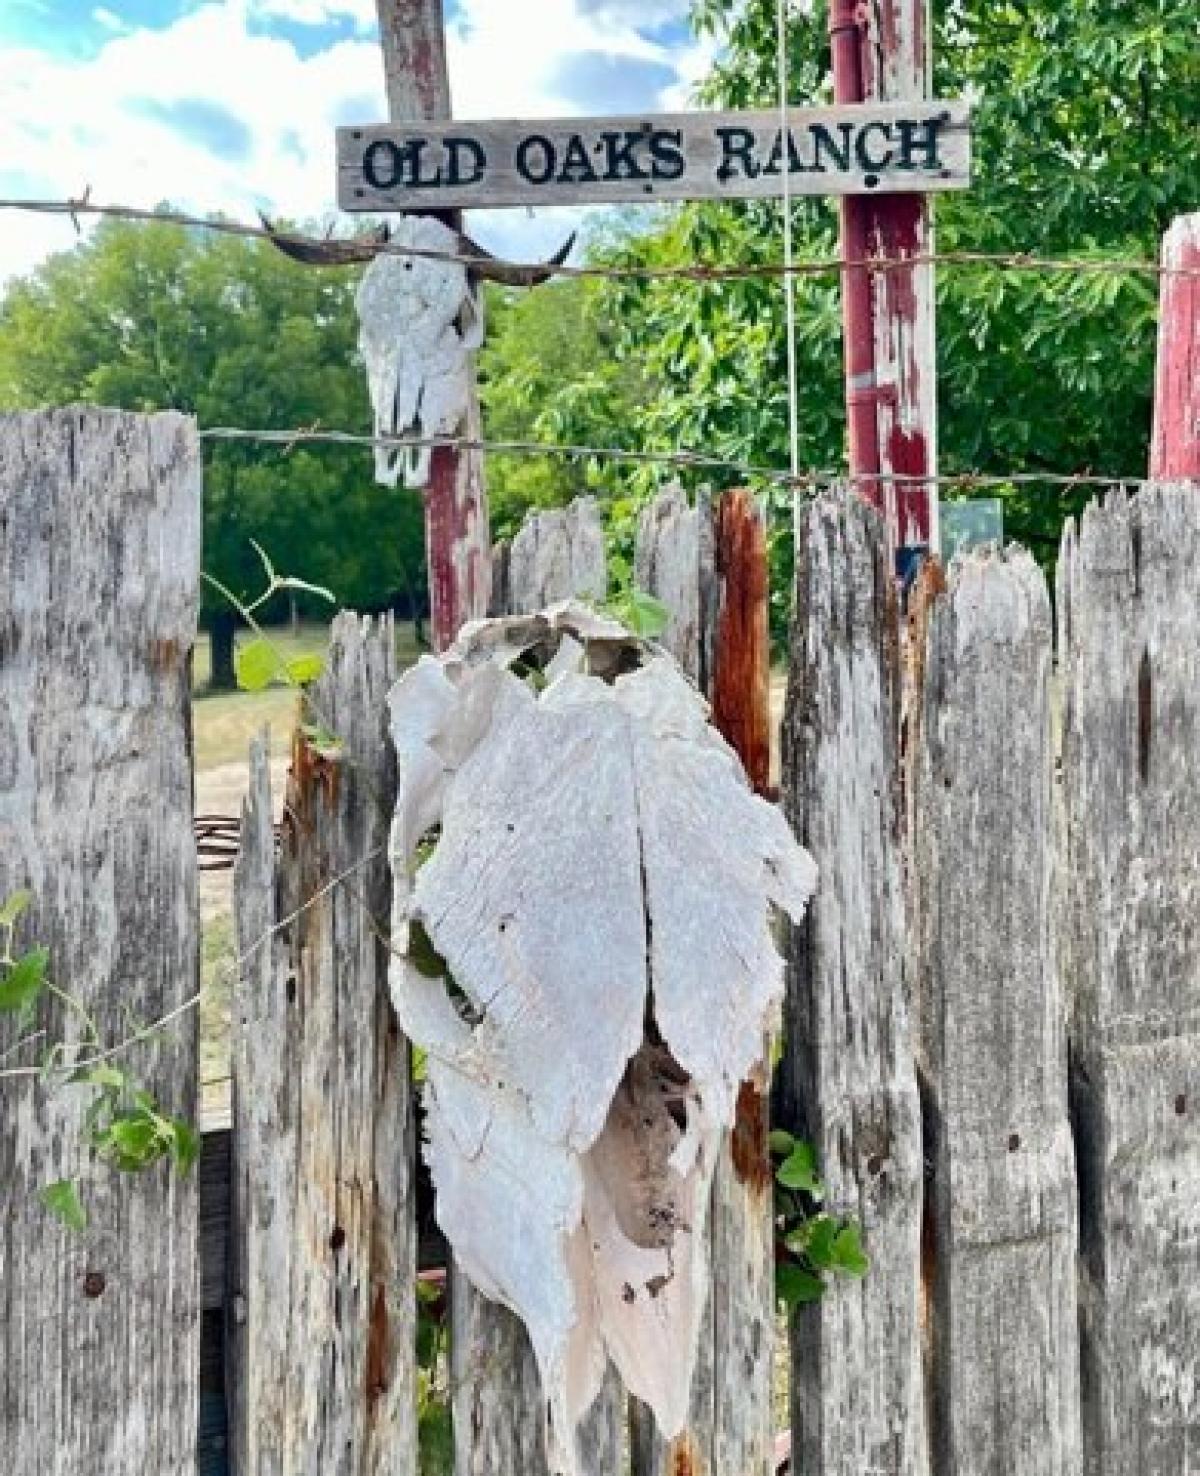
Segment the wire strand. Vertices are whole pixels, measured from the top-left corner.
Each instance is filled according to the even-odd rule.
[[[790,167],[784,167],[782,207],[784,252],[784,277],[789,449],[790,471],[794,477],[800,474],[797,331],[794,262],[794,241]],[[788,64],[787,0],[777,0],[777,51],[780,127],[780,140],[787,140],[787,148],[791,147],[788,114],[789,71]]]
[[[885,472],[858,475],[837,469],[813,469],[793,474],[789,470],[741,461],[712,453],[686,451],[662,452],[605,446],[513,440],[492,440],[463,436],[382,436],[319,428],[263,429],[220,426],[200,429],[202,441],[251,442],[287,447],[310,444],[427,449],[442,448],[486,454],[603,459],[622,463],[719,470],[788,487],[819,489],[840,486],[881,483],[929,485],[966,489],[1013,486],[1039,486],[1064,489],[1095,487],[1139,487],[1153,484],[1156,479],[1111,473],[1002,472],[965,472],[934,475]]]
[[[1171,266],[1145,258],[1073,258],[1043,257],[1023,252],[1003,253],[963,250],[892,258],[868,257],[847,261],[835,256],[781,262],[727,265],[697,262],[665,267],[516,263],[517,268],[556,277],[638,281],[683,281],[713,283],[742,280],[835,276],[859,268],[882,274],[921,265],[1003,271],[1200,278],[1200,268]],[[273,233],[262,226],[232,220],[130,206],[93,203],[86,192],[77,200],[0,199],[0,210],[67,216],[79,230],[79,216],[95,216],[147,223],[161,223],[241,237],[311,247],[330,246],[332,238],[282,230]],[[467,267],[486,267],[491,258],[412,247],[361,238],[340,238],[373,255],[388,254],[440,261],[453,261]]]

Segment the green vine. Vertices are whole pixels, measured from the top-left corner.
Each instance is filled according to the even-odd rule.
[[[801,1305],[817,1301],[828,1291],[830,1276],[864,1277],[870,1266],[862,1245],[861,1228],[855,1220],[840,1219],[821,1210],[825,1195],[814,1147],[785,1131],[777,1130],[769,1134],[775,1181],[775,1280],[777,1301],[789,1312]]]
[[[43,1054],[40,1077],[54,1088],[81,1088],[92,1095],[84,1116],[86,1141],[98,1158],[121,1172],[138,1173],[167,1158],[182,1175],[190,1172],[199,1157],[200,1137],[194,1125],[164,1112],[154,1097],[125,1072],[104,1059],[105,1050],[96,1022],[79,999],[49,978],[50,951],[41,946],[19,953],[14,951],[16,927],[33,899],[27,890],[10,895],[0,907],[0,1013],[15,1016],[19,1030],[33,1023],[38,1006],[45,996],[56,998],[81,1021],[82,1030],[73,1055],[91,1058],[81,1067],[66,1059],[71,1047],[60,1041]],[[70,1229],[81,1230],[87,1225],[87,1213],[75,1180],[62,1179],[43,1187],[39,1196],[44,1207]],[[37,1041],[44,1032],[30,1032],[18,1039],[14,1050]]]

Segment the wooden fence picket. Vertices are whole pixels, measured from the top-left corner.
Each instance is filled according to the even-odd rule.
[[[1116,489],[1064,532],[1058,571],[1059,662],[1063,685],[1063,828],[1059,923],[1062,973],[1072,1007],[1071,1080],[1081,1193],[1083,1415],[1087,1476],[1180,1476],[1200,1459],[1200,1004],[1200,784],[1196,779],[1200,743],[1200,500],[1193,485],[1147,487],[1136,498]]]
[[[199,967],[189,719],[190,661],[199,603],[201,457],[194,424],[176,413],[150,416],[80,408],[0,416],[0,899],[27,888],[35,899],[18,932],[18,949],[48,948],[51,981],[75,1001],[43,1000],[37,1008],[47,1038],[17,1047],[27,1028],[13,1013],[0,1014],[0,1069],[34,1066],[33,1076],[0,1078],[0,1442],[8,1471],[75,1476],[141,1471],[186,1476],[195,1462],[199,1305],[196,1185],[162,1163],[139,1173],[121,1173],[90,1154],[83,1119],[94,1089],[44,1083],[35,1072],[48,1043],[81,1044],[81,1021],[89,1016],[107,1047],[171,1015],[168,1024],[110,1060],[173,1115],[194,1119],[197,1101],[196,993]],[[89,1223],[75,1232],[58,1223],[40,1201],[40,1190],[63,1179],[77,1179]]]
[[[734,1132],[718,1164],[710,1204],[710,1289],[701,1332],[687,1428],[674,1441],[663,1441],[648,1410],[635,1403],[632,1412],[633,1476],[675,1476],[681,1472],[718,1476],[765,1476],[774,1470],[773,1410],[774,1280],[771,1173],[767,1143],[766,1065],[762,1081],[743,1083]],[[681,488],[671,485],[646,507],[640,519],[635,557],[636,583],[665,604],[670,615],[662,642],[713,701],[713,721],[738,753],[757,791],[765,793],[769,782],[769,664],[766,536],[762,514],[749,492],[734,489],[714,503],[703,493],[692,506]]]
[[[864,1280],[832,1285],[822,1300],[798,1311],[792,1329],[792,1436],[794,1470],[842,1476],[921,1476],[928,1470],[920,1340],[919,1244],[923,1183],[920,1114],[904,985],[905,932],[902,901],[898,627],[896,597],[883,523],[873,511],[846,493],[821,497],[806,510],[797,534],[794,630],[783,742],[784,803],[796,834],[814,856],[820,877],[804,926],[791,932],[786,1044],[777,1088],[782,1124],[815,1144],[833,1212],[860,1218],[872,1267]]]
[[[386,852],[394,799],[394,760],[386,734],[386,697],[394,676],[395,644],[391,618],[375,623],[344,614],[335,621],[326,671],[313,687],[303,720],[326,732],[318,739],[295,733],[279,856],[275,852],[266,750],[256,743],[235,886],[239,952],[245,961],[233,1000],[234,1092],[230,1422],[237,1475],[416,1476],[414,1136],[407,1055],[388,997],[390,881]]]
[[[1051,946],[1052,782],[1050,682],[1052,663],[1051,609],[1044,578],[1029,554],[972,556],[953,570],[949,588],[928,611],[926,648],[915,664],[923,673],[918,750],[910,755],[909,781],[914,791],[913,873],[915,982],[932,1205],[927,1246],[932,1296],[930,1365],[933,1469],[962,1476],[1077,1476],[1082,1469],[1076,1293],[1076,1185],[1067,1104],[1066,1019]]]
[[[452,1277],[451,1371],[456,1476],[543,1476],[548,1470],[545,1452],[545,1411],[534,1354],[524,1327],[509,1310],[482,1297],[456,1268]],[[563,510],[531,513],[504,556],[492,563],[504,572],[504,583],[493,592],[492,613],[530,613],[572,596],[601,601],[607,592],[607,568],[602,524],[594,498],[580,498]],[[625,1423],[620,1385],[611,1370],[586,1422],[579,1441],[588,1476],[612,1476],[621,1469]]]

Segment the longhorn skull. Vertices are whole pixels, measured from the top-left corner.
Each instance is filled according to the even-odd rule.
[[[545,281],[570,253],[575,236],[544,266],[513,265],[493,257],[469,237],[432,216],[402,216],[394,229],[350,240],[313,241],[276,231],[264,217],[264,224],[275,245],[287,255],[308,265],[368,264],[355,299],[360,320],[359,346],[367,371],[376,435],[427,440],[456,433],[465,419],[469,403],[471,354],[483,342],[484,320],[478,281],[487,279],[507,286],[533,286]],[[393,487],[402,475],[407,487],[420,488],[428,483],[432,451],[430,446],[377,446],[375,457],[376,477],[382,483]]]

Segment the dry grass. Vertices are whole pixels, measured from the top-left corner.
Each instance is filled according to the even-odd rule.
[[[259,693],[238,692],[213,694],[206,691],[211,669],[211,651],[207,634],[197,642],[193,668],[193,733],[196,769],[196,813],[237,816],[247,787],[249,743],[265,728],[271,729],[273,797],[281,804],[290,735],[301,706],[296,691],[286,686],[273,686]],[[206,873],[201,880],[201,1081],[211,1083],[202,1092],[202,1117],[205,1122],[219,1121],[228,1112],[229,1008],[235,950],[230,873]],[[326,650],[328,634],[325,626],[305,623],[296,633],[287,628],[270,631],[270,639],[285,659]],[[397,625],[397,658],[401,670],[416,661],[419,651],[411,625]]]

